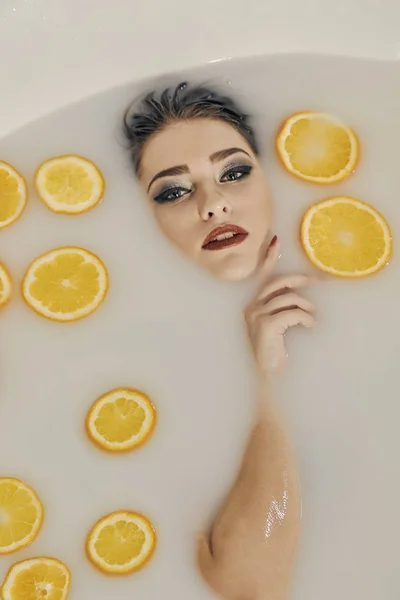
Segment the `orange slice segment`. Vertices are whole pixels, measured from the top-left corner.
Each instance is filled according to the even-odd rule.
[[[1,591],[2,600],[66,600],[69,591],[71,576],[67,567],[60,561],[54,558],[41,557],[25,560],[17,563],[12,566],[6,576]]]
[[[156,411],[151,401],[144,393],[134,389],[122,388],[117,388],[101,396],[92,406],[88,413],[86,420],[86,426],[89,436],[100,448],[113,452],[124,452],[135,448],[147,441],[153,431],[156,420]]]
[[[0,228],[4,228],[13,223],[20,217],[26,206],[28,196],[26,182],[22,175],[13,167],[4,161],[0,161]]]
[[[7,270],[4,266],[0,264],[0,307],[4,306],[10,298],[12,290],[12,283],[10,275]]]
[[[371,206],[357,199],[348,197],[334,197],[315,204],[308,209],[303,218],[301,226],[301,240],[305,253],[314,265],[320,269],[333,275],[352,278],[368,276],[382,269],[389,261],[392,251],[392,236],[389,226],[383,216]]]
[[[83,213],[95,207],[103,197],[105,185],[103,177],[96,165],[87,159],[74,155],[68,155],[50,159],[41,164],[36,173],[35,182],[37,193],[48,208],[57,213],[72,215]]]
[[[108,274],[105,266],[99,258],[87,250],[75,247],[63,247],[51,251],[37,258],[29,267],[25,275],[22,286],[22,294],[28,305],[40,315],[49,319],[62,322],[74,321],[85,317],[94,312],[104,300],[108,290]]]
[[[128,574],[143,567],[150,559],[155,549],[156,543],[156,534],[153,527],[146,517],[134,512],[120,511],[106,516],[95,525],[88,536],[86,547],[89,558],[98,569],[107,574]]]
[[[43,507],[39,498],[32,488],[20,480],[13,478],[0,478],[0,555],[14,552],[32,543],[36,537],[41,527],[43,519]]]
[[[359,143],[356,135],[352,129],[331,115],[318,112],[305,112],[295,114],[287,118],[277,135],[276,143],[278,154],[284,166],[288,172],[299,178],[310,182],[322,184],[331,184],[339,182],[349,176],[355,168],[359,154]]]

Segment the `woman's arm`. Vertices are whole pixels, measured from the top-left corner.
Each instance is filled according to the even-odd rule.
[[[208,536],[201,537],[199,552],[199,565],[204,578],[214,590],[227,600],[283,600],[287,593],[299,529],[300,515],[300,501],[296,471],[285,433],[272,405],[271,399],[265,398],[265,408],[261,410],[249,440],[238,476]]]
[[[238,476],[208,535],[200,536],[198,557],[201,573],[210,586],[225,600],[284,600],[287,596],[299,530],[301,506],[296,469],[285,431],[276,410],[272,387],[272,379],[285,361],[286,354],[283,338],[285,332],[289,327],[299,324],[309,327],[314,323],[311,304],[293,292],[293,288],[306,283],[307,279],[302,276],[293,276],[279,279],[262,287],[245,313],[253,350],[260,370],[260,387],[255,425],[251,433]],[[273,255],[268,257],[265,272],[276,261],[279,250],[274,248]]]

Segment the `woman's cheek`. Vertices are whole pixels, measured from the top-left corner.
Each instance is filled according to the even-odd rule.
[[[191,253],[190,249],[193,242],[191,238],[192,236],[187,234],[190,230],[190,224],[191,220],[187,205],[183,203],[177,205],[169,204],[156,206],[155,211],[155,216],[159,227],[166,237],[169,240],[175,245],[179,247],[186,255]]]
[[[155,217],[160,229],[166,237],[172,241],[174,241],[174,220],[171,209],[171,206],[165,205],[156,205],[154,211]]]
[[[269,190],[264,178],[261,178],[256,181],[248,191],[248,196],[249,200],[256,210],[263,216],[271,215],[271,211],[272,207]]]

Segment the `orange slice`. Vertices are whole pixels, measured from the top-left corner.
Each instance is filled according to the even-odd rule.
[[[74,321],[85,317],[94,312],[103,301],[108,290],[108,274],[105,266],[99,258],[87,250],[75,247],[63,247],[51,251],[35,259],[29,267],[25,275],[22,286],[22,294],[28,305],[40,315],[49,319],[62,322]]]
[[[28,196],[26,182],[22,175],[13,167],[4,161],[0,161],[0,228],[3,228],[15,222],[20,217],[26,206]]]
[[[113,452],[121,452],[131,450],[143,444],[150,436],[154,428],[156,419],[156,412],[149,398],[143,393],[135,389],[117,388],[105,394],[95,401],[88,413],[86,420],[86,426],[89,436],[100,448]]]
[[[12,283],[11,278],[7,270],[4,266],[0,264],[0,308],[7,303],[11,295],[12,289]]]
[[[69,570],[61,561],[53,558],[41,557],[25,560],[17,563],[12,566],[6,576],[1,591],[2,600],[65,600],[68,595],[71,577]]]
[[[315,204],[308,209],[303,218],[301,226],[301,241],[305,252],[313,264],[320,269],[333,275],[352,278],[368,276],[382,269],[389,261],[392,251],[392,238],[389,226],[382,215],[372,207],[357,199],[348,197],[334,197]]]
[[[346,125],[331,115],[318,112],[305,112],[295,114],[287,118],[277,135],[276,143],[278,154],[284,166],[288,172],[299,178],[310,182],[322,184],[332,184],[343,180],[352,173],[358,160],[359,152],[359,144],[356,134]]]
[[[90,160],[74,155],[68,155],[50,159],[41,164],[36,173],[35,182],[37,193],[46,206],[54,212],[71,215],[83,213],[95,207],[103,197],[105,185],[103,177],[98,168]]]
[[[109,574],[128,574],[143,567],[150,559],[155,549],[156,543],[156,533],[150,522],[144,516],[133,512],[119,511],[106,516],[95,525],[89,534],[86,546],[88,555],[93,564],[103,572]]]
[[[14,478],[0,478],[0,555],[14,552],[32,543],[36,537],[41,527],[43,519],[43,508],[40,500],[34,490],[22,481]]]

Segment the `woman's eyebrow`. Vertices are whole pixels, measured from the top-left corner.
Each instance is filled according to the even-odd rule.
[[[211,163],[219,162],[234,154],[239,153],[243,153],[250,157],[250,154],[243,149],[234,147],[226,149],[224,149],[216,152],[209,156]]]
[[[175,175],[179,175],[190,172],[189,171],[189,169],[187,165],[179,165],[161,171],[154,176],[150,182],[147,189],[148,192],[150,188],[153,183],[158,179],[169,176]]]

